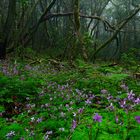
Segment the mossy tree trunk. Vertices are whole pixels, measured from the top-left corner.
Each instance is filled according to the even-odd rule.
[[[76,57],[80,55],[84,60],[87,60],[87,56],[84,44],[83,37],[80,31],[80,26],[81,28],[80,23],[80,0],[75,0],[74,3],[74,18],[75,32],[75,37],[76,35],[75,41],[72,48],[72,58],[78,58]]]

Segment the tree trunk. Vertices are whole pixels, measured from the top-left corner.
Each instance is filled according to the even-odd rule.
[[[6,47],[4,43],[2,42],[0,42],[0,59],[5,59],[6,57]]]
[[[86,61],[87,61],[87,57],[86,50],[84,44],[83,37],[81,33],[81,29],[80,31],[81,27],[80,20],[80,1],[79,0],[75,0],[74,5],[74,20],[75,26],[76,36],[78,41],[78,45],[75,41],[74,48],[74,50],[72,51],[78,50],[82,58]]]
[[[1,41],[0,42],[0,59],[5,59],[6,57],[6,49],[8,45],[9,39],[10,41],[12,27],[14,24],[15,19],[14,16],[15,18],[16,8],[16,0],[9,0],[8,10],[8,14],[6,20],[3,30],[3,36]]]

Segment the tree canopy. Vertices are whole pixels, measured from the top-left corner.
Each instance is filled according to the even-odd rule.
[[[74,59],[77,57],[81,57],[85,60],[88,60],[94,62],[98,56],[101,57],[105,57],[109,58],[113,57],[118,59],[120,58],[120,54],[126,51],[130,48],[139,46],[139,33],[140,31],[139,26],[140,22],[139,19],[140,15],[139,13],[140,9],[139,0],[76,0],[1,0],[0,5],[0,9],[1,13],[0,18],[0,58],[5,58],[7,53],[10,53],[19,50],[19,54],[23,54],[24,49],[31,48],[37,51],[43,52],[49,49],[57,48],[58,52],[57,55],[64,59]]]

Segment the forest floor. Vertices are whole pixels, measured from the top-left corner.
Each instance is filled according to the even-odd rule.
[[[0,140],[8,140],[6,139],[15,140],[113,140],[140,140],[140,81],[139,76],[134,74],[131,70],[125,68],[120,65],[100,64],[92,64],[86,63],[78,59],[74,64],[70,65],[66,62],[58,62],[54,60],[49,60],[46,62],[39,62],[39,64],[23,62],[15,62],[1,61],[0,66]],[[135,71],[136,67],[131,67]]]

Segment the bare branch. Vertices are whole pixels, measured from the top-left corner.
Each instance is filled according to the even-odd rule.
[[[101,17],[97,16],[91,16],[85,15],[80,13],[79,15],[81,18],[85,18],[98,20],[102,21],[105,25],[114,30],[115,30],[115,27],[113,26],[106,20]],[[57,17],[63,17],[68,16],[72,16],[75,14],[73,12],[69,12],[67,13],[50,13],[41,21],[43,22],[52,18]]]
[[[120,24],[119,25],[116,29],[114,33],[111,37],[112,38],[110,38],[103,44],[97,49],[93,56],[95,62],[96,56],[100,51],[101,50],[107,46],[111,41],[112,43],[112,41],[117,35],[120,31],[129,21],[130,20],[140,11],[140,5],[139,8],[138,8],[129,16]]]

